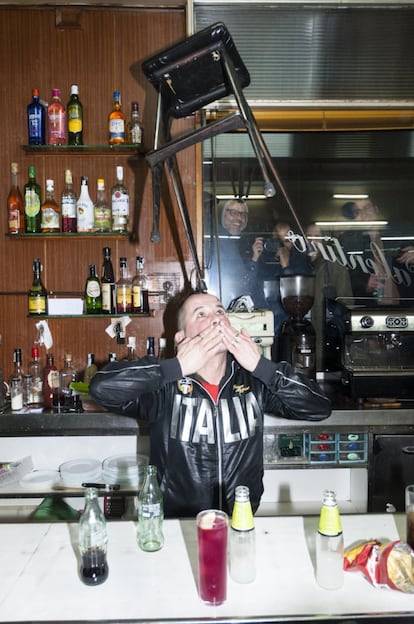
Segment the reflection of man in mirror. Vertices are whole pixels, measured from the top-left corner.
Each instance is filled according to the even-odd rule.
[[[208,281],[209,291],[219,295],[226,309],[232,300],[243,295],[251,295],[256,308],[264,306],[263,291],[257,281],[258,261],[263,252],[263,241],[262,237],[256,237],[252,244],[247,244],[242,234],[248,224],[248,208],[246,200],[235,198],[227,201],[221,210],[218,228],[217,244],[213,248],[213,255],[211,265],[208,269]]]

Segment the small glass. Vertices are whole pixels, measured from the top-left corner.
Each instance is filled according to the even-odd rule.
[[[11,409],[14,411],[20,411],[23,407],[23,394],[22,381],[19,377],[15,377],[11,379],[10,389],[11,403]]]
[[[200,598],[204,603],[212,605],[220,605],[226,600],[227,594],[227,551],[228,517],[226,513],[221,510],[203,510],[198,514],[196,519],[197,531],[198,553],[198,585]]]
[[[409,546],[414,549],[414,485],[408,485],[405,489],[405,498],[406,520],[406,541]]]

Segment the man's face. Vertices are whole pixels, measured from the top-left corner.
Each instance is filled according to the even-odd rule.
[[[221,321],[230,324],[228,320],[223,306],[219,300],[214,295],[204,294],[199,294],[193,295],[186,300],[183,307],[183,337],[192,337],[196,336],[205,329]]]
[[[223,227],[232,235],[239,235],[243,231],[247,224],[248,212],[243,204],[237,202],[233,202],[224,212],[223,219]]]
[[[361,200],[355,201],[353,209],[354,219],[361,221],[367,221],[376,220],[378,217],[378,208],[374,205],[370,199]]]

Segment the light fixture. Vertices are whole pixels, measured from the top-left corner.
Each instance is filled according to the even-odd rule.
[[[322,227],[345,228],[360,228],[373,227],[377,228],[380,227],[384,227],[388,225],[388,221],[359,221],[353,220],[355,221],[346,220],[348,221],[316,221],[315,225]]]
[[[219,200],[238,199],[251,200],[268,199],[264,194],[260,194],[244,195],[240,197],[236,197],[233,193],[232,195],[216,195],[216,199]]]
[[[335,199],[356,200],[364,199],[368,199],[369,195],[367,194],[351,194],[341,193],[337,193],[332,196]]]

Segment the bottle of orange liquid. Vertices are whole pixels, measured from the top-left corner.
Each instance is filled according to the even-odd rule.
[[[11,185],[7,200],[8,220],[8,234],[17,234],[25,231],[25,220],[24,203],[22,195],[18,185],[18,163],[11,163]]]
[[[115,91],[113,94],[113,108],[108,118],[109,134],[109,144],[114,145],[125,144],[126,118],[121,106],[121,96],[119,91]]]

